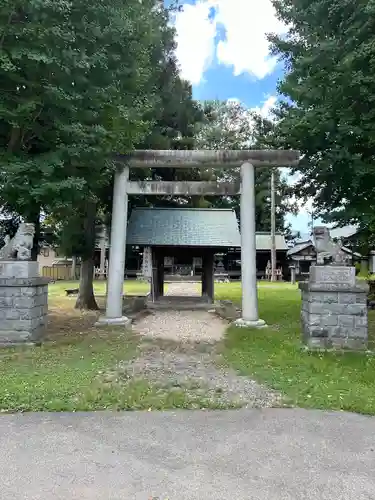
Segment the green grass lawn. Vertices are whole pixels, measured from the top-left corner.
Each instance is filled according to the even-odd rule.
[[[155,409],[185,407],[188,403],[182,392],[161,393],[145,381],[129,381],[124,384],[116,384],[106,378],[106,372],[114,367],[117,361],[129,359],[137,354],[138,339],[130,332],[124,332],[124,328],[100,328],[93,326],[100,312],[83,312],[74,309],[75,297],[65,297],[65,289],[78,287],[78,283],[63,281],[49,285],[49,312],[47,337],[42,345],[33,347],[25,346],[0,349],[0,412],[25,411],[67,411],[115,409],[143,409],[151,407]],[[136,281],[125,281],[124,288],[127,294],[140,294],[148,292],[148,284]],[[105,293],[105,283],[96,281],[94,288],[98,295]]]
[[[225,360],[242,374],[251,376],[284,393],[290,405],[310,408],[345,410],[375,415],[375,356],[370,354],[352,353],[312,353],[301,351],[300,332],[300,295],[297,287],[287,284],[263,284],[259,285],[259,307],[260,317],[266,321],[270,328],[257,330],[229,328],[224,349]],[[240,283],[216,286],[217,298],[232,300],[239,303],[241,299]],[[370,326],[369,330],[370,346],[374,346],[375,330],[374,312],[369,313]]]
[[[161,392],[146,381],[129,381],[119,384],[107,379],[106,375],[116,364],[117,360],[126,360],[136,355],[139,339],[120,328],[98,328],[93,326],[99,313],[74,310],[75,297],[65,297],[65,288],[76,288],[76,283],[61,282],[49,285],[50,307],[47,341],[40,347],[5,348],[0,350],[0,411],[28,411],[33,410],[48,411],[110,409],[156,409],[189,407],[189,403],[182,392]],[[289,405],[302,407],[353,411],[375,415],[375,357],[369,354],[343,353],[309,353],[301,350],[300,335],[300,295],[296,285],[260,283],[259,289],[260,317],[268,322],[269,328],[258,330],[229,328],[222,350],[225,361],[240,372],[283,392]],[[241,295],[240,283],[216,285],[217,298],[240,302]],[[148,292],[148,284],[130,281],[125,283],[126,293],[133,294]],[[370,311],[370,337],[372,343],[375,336],[375,317]],[[96,294],[104,294],[104,283],[98,281],[95,285]]]
[[[50,284],[49,287],[49,297],[60,297],[65,295],[65,289],[71,289],[78,288],[80,282],[76,281],[57,281]],[[149,292],[150,287],[148,283],[142,281],[132,280],[127,280],[124,283],[123,291],[127,295],[144,294]],[[106,281],[96,280],[94,283],[94,293],[97,295],[105,295],[106,291]]]

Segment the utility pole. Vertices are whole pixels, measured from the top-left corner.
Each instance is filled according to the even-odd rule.
[[[312,221],[308,222],[308,226],[311,227],[311,232],[313,232],[314,228],[314,211],[313,209],[309,212],[308,210],[307,214],[311,216],[311,220]]]
[[[276,281],[276,211],[275,188],[275,171],[276,170],[272,169],[271,176],[271,281]]]

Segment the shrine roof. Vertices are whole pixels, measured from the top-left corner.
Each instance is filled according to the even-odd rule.
[[[265,250],[270,250],[272,246],[272,238],[270,232],[256,232],[256,250],[260,251]],[[275,236],[276,250],[281,251],[288,251],[288,246],[284,235],[280,233],[276,233]]]
[[[234,211],[230,209],[218,209],[206,208],[202,209],[186,208],[137,208],[132,211],[128,224],[127,233],[127,245],[148,246],[215,247],[239,247],[241,243],[237,219]]]

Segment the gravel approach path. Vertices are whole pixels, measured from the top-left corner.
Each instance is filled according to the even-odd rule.
[[[133,330],[141,336],[138,357],[130,361],[123,361],[118,364],[114,376],[126,380],[144,379],[157,386],[159,391],[164,392],[182,391],[190,403],[191,408],[206,406],[216,408],[247,407],[265,407],[280,406],[283,402],[280,394],[266,388],[250,378],[238,375],[235,371],[224,366],[219,351],[229,324],[212,312],[199,310],[185,311],[161,310],[143,317],[134,323]],[[182,295],[182,291],[191,293],[198,290],[197,283],[173,283],[168,290],[170,295]]]
[[[196,282],[173,282],[168,284],[168,286],[165,295],[168,296],[180,296],[199,297],[201,294],[201,284]]]

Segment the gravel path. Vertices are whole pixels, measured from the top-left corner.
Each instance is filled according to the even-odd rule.
[[[156,339],[163,339],[176,341],[207,342],[211,343],[222,340],[228,324],[223,320],[214,314],[207,311],[173,311],[168,310],[164,311],[158,311],[154,314],[148,315],[135,322],[133,329],[138,333]]]
[[[197,297],[201,296],[201,283],[191,282],[173,282],[168,284],[167,290],[165,294],[167,296],[184,296]]]
[[[236,407],[269,407],[281,405],[281,395],[265,388],[253,380],[239,375],[233,370],[220,366],[221,358],[217,350],[229,324],[209,311],[158,311],[135,322],[133,330],[143,336],[138,357],[134,360],[120,362],[114,371],[109,374],[110,378],[124,381],[146,379],[158,388],[158,393],[166,394],[175,391],[183,392],[189,407],[231,408]]]
[[[158,386],[160,392],[182,391],[188,401],[191,408],[203,407],[220,408],[246,407],[259,408],[280,406],[282,402],[280,394],[267,389],[256,382],[246,377],[240,376],[233,370],[220,367],[220,358],[209,345],[208,352],[202,352],[202,346],[192,345],[185,345],[172,350],[164,349],[154,345],[142,346],[140,356],[129,362],[120,362],[117,368],[117,375],[124,379],[146,379]]]

